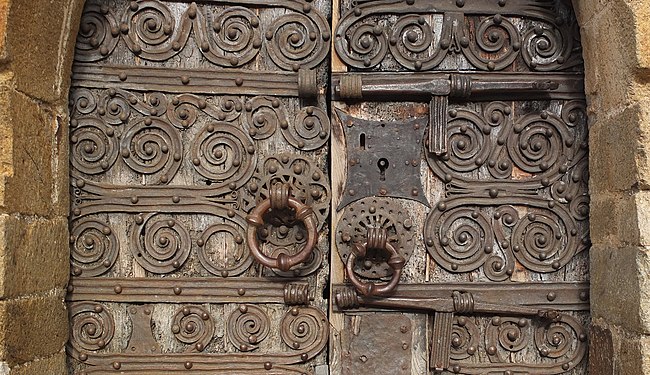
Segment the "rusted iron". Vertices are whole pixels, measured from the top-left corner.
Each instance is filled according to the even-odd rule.
[[[429,363],[429,368],[437,372],[441,372],[448,368],[450,363],[450,354],[452,348],[456,342],[452,343],[453,331],[453,324],[454,314],[446,312],[436,312],[433,316],[433,325],[431,339],[431,349]]]
[[[353,244],[353,250],[348,256],[346,263],[346,274],[349,280],[358,292],[366,296],[379,296],[390,295],[399,282],[403,267],[406,261],[390,243],[387,239],[387,233],[386,229],[369,227],[367,230],[367,239],[362,243],[357,243]],[[382,285],[360,281],[355,275],[354,266],[357,258],[364,259],[370,249],[387,252],[388,256],[386,263],[392,270],[391,278],[389,282]]]
[[[336,242],[341,260],[345,263],[350,263],[353,272],[348,271],[348,276],[357,275],[362,278],[375,280],[393,276],[393,270],[388,263],[390,255],[384,249],[385,245],[381,244],[375,248],[366,245],[365,255],[352,263],[348,260],[357,245],[369,242],[368,231],[373,230],[381,230],[386,236],[385,240],[405,262],[409,260],[414,251],[414,238],[415,234],[413,220],[407,211],[397,202],[388,198],[381,198],[377,197],[358,200],[345,208],[337,224]]]
[[[154,305],[133,305],[126,308],[132,323],[132,330],[131,337],[127,346],[130,353],[150,354],[155,353],[163,353],[160,345],[155,339],[151,327],[151,316],[153,313]]]
[[[488,73],[465,71],[451,73],[435,71],[431,72],[397,72],[389,74],[376,72],[332,73],[333,97],[337,100],[364,99],[369,100],[390,100],[397,95],[405,101],[420,101],[427,102],[431,96],[448,96],[451,101],[476,100],[506,100],[515,96],[524,97],[528,100],[555,99],[578,99],[584,97],[583,91],[584,81],[582,73],[574,72],[532,73],[512,73],[508,72]]]
[[[111,302],[134,303],[140,302],[152,303],[244,303],[302,305],[308,304],[310,300],[310,291],[308,282],[292,279],[274,280],[251,278],[230,278],[200,277],[171,279],[167,278],[111,278],[73,277],[68,288],[67,301],[86,301],[90,300]]]
[[[572,13],[552,0],[462,1],[392,0],[343,2],[334,35],[328,26],[327,3],[296,0],[135,1],[117,0],[110,6],[89,0],[82,18],[73,73],[71,98],[71,282],[68,295],[71,318],[69,353],[79,374],[141,373],[306,374],[322,363],[330,329],[320,290],[329,254],[324,234],[329,232],[331,189],[325,159],[331,127],[323,98],[328,78],[323,66],[332,43],[347,72],[331,74],[332,98],[353,104],[336,113],[347,143],[347,180],[340,203],[335,243],[353,286],[333,284],[334,313],[345,313],[348,349],[341,372],[411,374],[412,314],[430,314],[429,370],[468,374],[558,374],[578,367],[586,354],[585,315],[589,308],[587,285],[552,282],[511,283],[529,275],[555,281],[589,247],[586,127],[580,48]],[[394,121],[368,120],[353,107],[361,101],[428,102],[429,113]],[[416,251],[426,251],[435,271],[449,280],[491,280],[485,282],[409,284],[412,274],[401,272]],[[444,185],[443,190],[427,196],[419,176],[427,166]],[[406,208],[414,203],[433,204],[424,223],[415,223]],[[224,322],[224,334],[215,336],[217,322]],[[270,269],[259,266],[253,256],[262,259]]]
[[[582,323],[569,313],[580,309],[588,311],[588,285],[537,283],[522,283],[514,285],[497,285],[466,283],[448,285],[432,284],[398,285],[389,297],[359,296],[354,289],[344,286],[335,286],[335,300],[340,309],[378,308],[402,311],[422,311],[434,314],[430,363],[431,369],[438,372],[445,370],[456,373],[481,374],[488,371],[517,373],[521,371],[538,374],[556,374],[572,369],[585,358],[587,350],[587,337],[586,330]],[[524,363],[507,361],[507,356],[525,349],[537,353],[538,362]],[[491,359],[489,363],[463,361],[478,356],[478,343],[484,339],[486,343],[485,352]],[[471,318],[476,316],[492,316],[491,323],[485,329],[477,327]],[[548,366],[538,366],[543,358],[555,358],[555,362]],[[562,295],[562,304],[554,304],[558,295]],[[511,302],[508,296],[515,296]]]
[[[475,308],[476,302],[488,307],[496,309],[500,308],[505,310],[493,310],[513,312],[516,307],[526,314],[535,314],[540,310],[554,310],[566,312],[573,311],[589,311],[589,283],[554,283],[529,281],[518,283],[448,283],[414,284],[402,283],[398,285],[391,296],[380,298],[367,298],[356,293],[353,288],[347,287],[343,284],[333,284],[334,294],[337,307],[344,310],[357,308],[361,306],[370,307],[374,306],[399,309],[401,305],[404,309],[436,312],[469,312]],[[463,292],[454,298],[454,292]]]
[[[401,375],[412,375],[411,367],[412,353],[412,327],[410,319],[400,314],[379,314],[375,313],[356,316],[346,317],[353,329],[340,332],[345,343],[342,367],[342,374],[346,375],[367,374],[384,374],[389,368],[390,374]]]
[[[433,5],[425,0],[407,0],[409,1],[356,2],[342,14],[335,31],[335,47],[337,55],[346,65],[359,70],[375,69],[387,61],[389,56],[397,63],[393,65],[394,70],[415,71],[454,69],[460,54],[474,70],[493,72],[506,70],[514,65],[519,69],[533,71],[545,71],[568,70],[580,66],[582,62],[579,45],[571,35],[575,33],[570,12],[560,12],[555,2],[547,0],[493,1],[445,1]],[[515,27],[519,19],[534,21],[525,27]],[[442,21],[432,25],[433,16],[442,17]],[[385,21],[381,23],[374,22],[380,18]]]
[[[428,205],[427,199],[423,191],[420,172],[421,148],[427,121],[424,117],[403,121],[371,121],[354,117],[338,109],[336,113],[344,130],[347,142],[347,158],[348,162],[347,177],[344,192],[338,210],[355,201],[370,196],[385,196],[410,199]]]
[[[247,217],[247,221],[249,225],[248,232],[248,245],[252,255],[260,263],[268,267],[279,269],[286,272],[292,267],[307,260],[307,259],[315,247],[318,235],[316,219],[312,209],[295,198],[290,195],[290,186],[287,184],[276,183],[273,187],[269,194],[269,198],[261,202]],[[264,220],[262,216],[270,210],[279,211],[285,211],[289,209],[294,210],[296,219],[304,223],[307,230],[307,238],[303,248],[293,255],[289,255],[280,252],[276,258],[269,257],[262,253],[257,239],[258,235],[258,229],[264,225]]]
[[[330,187],[326,163],[330,124],[323,98],[328,82],[324,66],[332,41],[326,5],[294,0],[251,1],[247,0],[199,2],[146,0],[87,1],[78,34],[70,93],[71,277],[67,298],[71,308],[70,370],[78,374],[133,373],[307,374],[325,363],[324,349],[328,340],[327,301],[314,288],[325,276],[326,249],[317,247],[328,227]],[[280,260],[273,271],[258,265],[254,255]],[[268,194],[276,182],[291,188],[292,196]],[[248,237],[246,217],[259,224]]]

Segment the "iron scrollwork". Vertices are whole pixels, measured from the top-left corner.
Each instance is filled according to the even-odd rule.
[[[74,371],[91,374],[112,371],[161,373],[195,370],[219,373],[288,374],[310,373],[313,363],[322,363],[329,324],[321,309],[325,304],[312,283],[326,257],[316,244],[325,237],[317,233],[328,225],[330,189],[325,162],[331,127],[319,97],[331,38],[327,9],[320,4],[295,0],[232,0],[201,2],[142,0],[89,1],[83,12],[77,43],[70,98],[71,250],[72,277],[67,296],[71,306],[72,332],[68,350]],[[254,236],[274,258],[289,257],[309,242],[314,251],[290,269],[267,270],[257,264],[249,249],[246,218],[265,199],[275,182],[289,185],[297,203],[314,209],[299,221],[267,224],[259,232],[269,231],[268,236]],[[219,333],[221,320],[225,322],[223,335]]]
[[[91,4],[87,6],[82,19],[76,47],[76,60],[82,62],[95,62],[103,60],[120,50],[121,40],[131,54],[141,59],[152,61],[166,61],[178,55],[188,48],[190,39],[197,46],[196,51],[212,64],[225,68],[243,67],[256,60],[262,50],[266,50],[274,64],[282,70],[296,71],[300,68],[314,68],[321,64],[329,52],[330,28],[325,17],[310,5],[294,0],[281,0],[264,3],[243,0],[232,6],[232,1],[217,2],[220,10],[213,14],[214,4],[207,6],[195,3],[183,4],[179,14],[179,7],[159,1],[130,1],[124,8],[111,9],[107,5]],[[252,7],[267,9],[279,8],[288,12],[269,24],[264,24]]]
[[[588,210],[586,146],[584,103],[570,100],[563,103],[561,113],[553,113],[547,110],[518,116],[512,113],[511,106],[502,102],[494,102],[483,105],[482,113],[460,108],[449,109],[448,140],[448,153],[439,156],[428,154],[427,160],[434,173],[447,184],[446,195],[429,214],[425,226],[425,243],[430,254],[440,266],[451,272],[469,272],[480,268],[491,281],[502,281],[513,276],[515,262],[534,272],[548,273],[558,271],[589,246],[588,229],[586,223]],[[476,172],[488,174],[489,178],[477,179],[471,175]]]
[[[557,10],[557,2],[549,0],[539,1],[535,0],[482,2],[448,1],[433,5],[423,0],[402,1],[394,0],[368,2],[354,1],[342,16],[335,32],[335,48],[339,57],[350,67],[363,70],[392,68],[400,70],[417,71],[455,69],[444,64],[463,66],[454,56],[459,56],[474,69],[485,71],[502,71],[512,67],[532,71],[548,71],[569,70],[581,65],[580,44],[573,36],[578,35],[570,12]]]

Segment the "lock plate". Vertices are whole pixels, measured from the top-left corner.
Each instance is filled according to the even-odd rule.
[[[347,147],[347,174],[346,187],[337,210],[341,209],[352,202],[370,196],[383,196],[410,199],[430,206],[424,194],[421,179],[421,167],[423,139],[428,119],[423,117],[402,121],[375,121],[357,118],[337,109],[336,113],[344,130]]]

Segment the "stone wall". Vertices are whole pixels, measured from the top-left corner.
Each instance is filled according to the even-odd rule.
[[[69,272],[67,215],[69,208],[68,200],[67,101],[71,59],[82,1],[46,0],[0,0],[0,374],[65,374],[65,357],[64,346],[68,333],[64,296]]]
[[[586,69],[586,89],[590,130],[590,181],[591,209],[590,213],[592,248],[590,254],[592,325],[590,357],[590,375],[621,374],[629,375],[650,374],[650,85],[650,0],[573,0],[580,22]]]
[[[83,0],[0,0],[0,374],[65,374],[64,342],[67,338],[67,315],[63,298],[69,271],[67,231],[68,192],[67,147],[67,99],[71,61]],[[591,206],[591,290],[593,322],[590,358],[590,374],[650,375],[650,0],[574,0],[581,27],[586,67],[586,86],[590,115]]]

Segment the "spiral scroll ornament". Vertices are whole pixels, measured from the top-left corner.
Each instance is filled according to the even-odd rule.
[[[207,39],[200,42],[201,51],[206,58],[212,62],[219,65],[232,67],[241,66],[251,61],[259,54],[262,44],[260,21],[257,15],[247,8],[241,7],[229,7],[220,12],[213,22],[211,31],[206,31]]]
[[[137,122],[124,133],[121,142],[121,156],[125,163],[135,172],[148,175],[156,175],[153,184],[165,183],[171,180],[179,170],[183,146],[180,136],[173,126],[161,120],[147,118]]]
[[[280,328],[280,333],[282,340],[289,348],[306,353],[308,357],[320,352],[327,341],[329,327],[327,319],[323,312],[318,309],[310,307],[294,307],[286,313],[282,320]]]
[[[213,182],[213,186],[217,189],[228,185],[231,190],[235,190],[243,185],[254,173],[256,161],[255,155],[255,147],[251,138],[237,127],[224,122],[217,122],[206,125],[197,136],[191,147],[192,162],[196,171],[201,175]]]
[[[145,217],[138,215],[135,219],[136,225],[132,234],[132,240],[135,246],[131,247],[134,257],[138,264],[148,271],[159,274],[172,272],[182,266],[189,256],[191,248],[191,242],[189,233],[181,223],[174,219],[162,217],[161,215],[149,215]]]
[[[127,124],[132,115],[141,114],[147,116],[155,116],[162,114],[166,111],[167,99],[165,94],[157,92],[149,92],[141,96],[133,93],[126,90],[110,88],[99,93],[98,98],[97,113],[106,123],[114,125],[120,125]]]
[[[81,219],[72,223],[72,228],[70,240],[71,244],[71,259],[72,273],[76,276],[81,275],[91,277],[100,275],[108,271],[113,265],[118,257],[119,249],[119,243],[112,229],[105,223],[92,219]]]
[[[207,104],[206,102],[193,95],[180,95],[171,100],[168,105],[166,113],[168,119],[173,126],[179,129],[185,129],[193,126],[196,122],[199,115],[199,110],[206,108]]]
[[[481,117],[471,111],[460,109],[451,109],[449,112],[450,119],[447,130],[448,134],[448,153],[435,158],[445,166],[444,169],[462,172],[467,172],[475,170],[482,166],[487,161],[493,142],[489,135],[491,132],[491,126]]]
[[[468,207],[448,207],[442,201],[428,216],[425,225],[425,241],[427,250],[440,266],[450,271],[457,272],[468,272],[480,267],[492,253],[492,231],[489,220],[480,209]]]
[[[565,362],[574,365],[580,362],[586,351],[586,345],[583,343],[587,340],[587,335],[583,327],[575,318],[563,314],[558,321],[549,322],[536,328],[534,334],[534,342],[539,352],[540,356],[554,359],[563,358],[568,358],[571,360]]]
[[[571,57],[573,46],[573,41],[569,38],[565,36],[566,31],[551,24],[540,23],[528,29],[523,36],[523,43],[524,47],[522,54],[524,61],[532,70],[541,71],[551,71],[558,70],[577,64]]]
[[[270,321],[268,315],[260,308],[254,305],[240,305],[238,309],[233,311],[228,318],[227,333],[230,342],[241,351],[246,352],[259,348],[258,344],[268,336],[270,329]]]
[[[581,100],[574,100],[568,102],[564,104],[562,108],[561,117],[565,124],[570,127],[583,126],[586,124],[587,115],[586,112],[586,103]]]
[[[498,179],[506,179],[512,176],[514,166],[509,156],[507,148],[504,147],[505,141],[501,136],[494,145],[496,146],[491,151],[487,162],[489,173],[494,177]],[[485,106],[483,116],[487,124],[498,131],[502,134],[510,130],[512,126],[512,108],[507,103],[501,102],[492,102]]]
[[[383,29],[380,25],[373,25],[369,23],[351,24],[348,29],[339,29],[336,34],[336,41],[335,46],[338,54],[345,57],[345,61],[350,65],[357,68],[369,68],[377,66],[385,57],[388,50],[388,39]]]
[[[312,151],[324,146],[326,144],[330,134],[330,122],[329,117],[321,108],[310,106],[301,109],[292,125],[285,126],[281,125],[283,135],[290,144],[299,149],[305,151]]]
[[[329,41],[330,36],[328,24],[322,16],[315,12],[311,12],[307,15],[298,13],[290,13],[281,16],[271,23],[265,34],[267,50],[273,62],[284,70],[292,70],[296,71],[300,68],[313,68],[319,65],[327,55],[329,50]]]
[[[236,276],[241,274],[249,268],[253,260],[245,243],[246,234],[244,229],[240,224],[228,223],[214,224],[210,226],[202,233],[200,238],[197,242],[198,248],[197,255],[200,262],[211,274],[222,276]]]
[[[70,136],[71,148],[71,163],[74,168],[80,172],[85,174],[92,175],[104,173],[107,170],[117,161],[119,148],[114,129],[110,126],[96,119],[90,118],[76,118]]]
[[[96,110],[97,106],[97,100],[95,96],[91,90],[83,88],[78,88],[71,92],[70,96],[71,112],[75,114],[87,115],[91,113]]]
[[[284,128],[288,128],[287,112],[285,106],[278,98],[270,97],[261,97],[255,97],[245,103],[244,107],[246,111],[246,124],[250,135],[254,140],[259,140],[268,138],[274,134],[278,126]]]
[[[561,152],[565,146],[570,147],[574,144],[569,141],[573,139],[570,135],[566,125],[560,118],[543,110],[540,114],[529,115],[519,120],[515,125],[507,140],[508,147],[513,163],[520,169],[526,172],[534,174],[544,172],[557,171],[567,154]]]
[[[70,343],[74,349],[80,352],[89,351],[96,351],[102,349],[108,345],[113,338],[115,329],[115,322],[112,314],[101,304],[90,302],[76,302],[69,305],[70,325]]]
[[[445,55],[441,50],[433,48],[434,44],[434,33],[432,27],[427,21],[424,16],[412,15],[408,15],[399,18],[392,28],[392,35],[389,41],[390,50],[394,58],[403,66],[411,70],[428,70],[438,65]]]
[[[539,272],[551,272],[559,269],[568,263],[575,254],[577,248],[576,243],[577,229],[575,223],[570,214],[557,205],[555,210],[536,210],[520,220],[513,229],[512,242],[514,254],[518,261],[529,269]]]
[[[119,25],[114,15],[106,5],[100,6],[93,4],[88,4],[85,8],[80,24],[79,32],[77,36],[77,42],[75,46],[75,58],[77,61],[88,62],[98,61],[104,58],[112,52],[118,44],[119,38]]]
[[[478,327],[472,318],[463,316],[456,316],[453,323],[451,343],[450,358],[454,360],[460,360],[468,358],[472,356],[478,351],[481,333]]]
[[[127,123],[128,120],[131,115],[131,110],[130,103],[122,96],[117,96],[114,90],[109,94],[107,93],[101,97],[98,112],[107,123],[113,125],[119,125]]]
[[[163,3],[151,0],[146,0],[132,3],[124,14],[120,26],[120,31],[124,34],[123,38],[127,46],[134,54],[146,59],[157,61],[164,61],[177,54],[187,41],[191,30],[191,22],[189,18],[183,17],[178,25],[170,9]]]
[[[220,96],[218,103],[218,109],[219,113],[217,116],[217,120],[223,121],[232,122],[240,118],[243,107],[242,101],[239,97],[229,96]]]
[[[172,319],[172,323],[171,330],[177,340],[181,342],[192,346],[185,351],[189,352],[203,352],[212,339],[215,329],[215,322],[207,310],[202,307],[189,305],[183,307],[176,312]]]
[[[529,320],[525,318],[505,317],[493,317],[486,329],[485,337],[487,354],[493,362],[506,362],[511,353],[518,352],[526,348],[532,340],[532,328]]]
[[[465,55],[473,65],[484,70],[501,70],[511,65],[517,57],[522,45],[519,32],[515,26],[506,18],[499,15],[495,15],[481,20],[476,29],[475,34],[475,38],[470,40],[467,48],[463,50]]]

